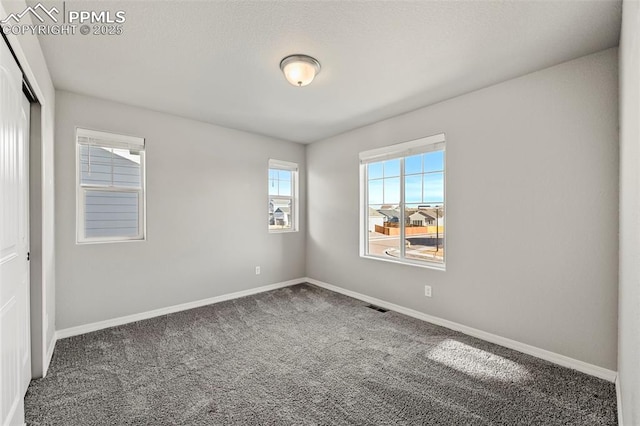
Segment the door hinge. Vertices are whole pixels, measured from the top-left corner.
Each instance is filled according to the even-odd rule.
[[[30,252],[27,252],[27,261],[30,261]]]

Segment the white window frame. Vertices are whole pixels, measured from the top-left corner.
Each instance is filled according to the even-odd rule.
[[[288,229],[270,229],[267,221],[268,233],[283,233],[298,232],[299,228],[299,189],[299,167],[297,163],[273,159],[269,159],[267,175],[267,180],[269,180],[269,175],[268,171],[272,169],[291,171],[292,173],[292,196],[275,196],[269,195],[267,181],[267,206],[271,198],[276,198],[291,199],[291,227]]]
[[[369,235],[368,221],[369,210],[367,164],[394,159],[401,159],[400,170],[400,200],[399,209],[401,214],[400,223],[404,225],[400,227],[400,241],[405,241],[405,193],[404,189],[405,181],[404,158],[433,151],[443,151],[444,168],[443,173],[443,204],[446,213],[446,176],[447,172],[445,143],[446,139],[445,134],[442,133],[418,139],[361,152],[359,155],[360,167],[360,257],[388,262],[444,271],[446,263],[446,251],[447,227],[444,234],[443,243],[444,256],[442,263],[416,260],[405,258],[405,244],[400,244],[401,258],[377,255],[368,253]]]
[[[146,240],[146,197],[145,142],[144,138],[87,129],[76,127],[76,227],[76,244],[110,243],[121,242],[142,241]],[[85,215],[86,195],[88,191],[124,192],[137,193],[139,202],[138,209],[138,234],[134,236],[102,237],[85,237]],[[97,146],[109,148],[134,149],[140,152],[141,188],[135,188],[124,186],[85,184],[81,184],[81,168],[80,149],[81,145]]]

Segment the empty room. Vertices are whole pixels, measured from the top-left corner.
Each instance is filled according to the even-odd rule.
[[[640,0],[372,0],[48,1],[0,0],[0,426],[204,425],[640,425]]]

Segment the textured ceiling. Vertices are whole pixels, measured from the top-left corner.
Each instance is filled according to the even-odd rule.
[[[65,2],[66,10],[126,10],[124,33],[118,36],[39,36],[56,88],[67,90],[297,142],[308,143],[590,53],[618,45],[622,3],[615,1],[415,1],[213,1],[185,2],[179,1]],[[310,54],[321,62],[323,69],[312,85],[299,89],[286,83],[278,67],[281,58],[294,53]]]

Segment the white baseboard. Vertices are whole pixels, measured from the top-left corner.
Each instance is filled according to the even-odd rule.
[[[305,278],[296,279],[272,284],[228,294],[167,307],[130,315],[97,322],[63,329],[56,331],[56,339],[61,339],[113,327],[130,323],[155,317],[226,301],[260,293],[286,287],[305,282]]]
[[[54,333],[54,335],[51,340],[48,346],[47,351],[45,355],[45,361],[43,367],[43,377],[46,377],[52,358],[57,340],[58,338],[57,333]]]
[[[306,282],[357,299],[383,307],[405,315],[454,330],[493,343],[566,367],[615,383],[617,378],[617,372],[523,343],[434,316],[336,286],[307,277],[272,284],[219,296],[181,304],[126,316],[74,327],[57,330],[47,352],[47,362],[45,366],[45,375],[53,353],[55,342],[59,339],[70,337],[151,318],[252,295]],[[616,382],[618,396],[618,409],[620,414],[620,402],[619,387]]]
[[[618,426],[623,426],[623,420],[622,399],[619,374],[617,376],[616,374],[615,384],[616,390],[617,408]]]
[[[493,343],[563,366],[612,382],[616,380],[617,372],[536,347],[477,329],[417,311],[388,302],[307,277],[305,282],[357,299],[437,325],[441,326]]]

